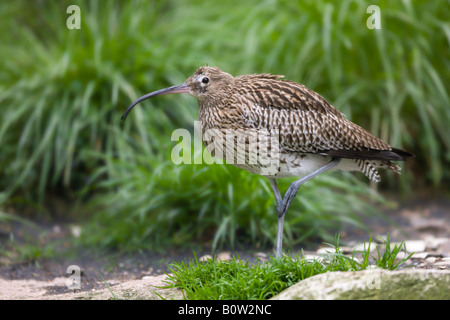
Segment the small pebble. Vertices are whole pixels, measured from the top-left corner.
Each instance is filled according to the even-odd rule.
[[[261,260],[259,261],[267,262],[268,260],[268,255],[266,253],[262,252],[259,252],[255,254],[256,259]]]
[[[429,257],[424,260],[427,261],[429,263],[433,263],[437,260],[436,259],[435,257]]]
[[[199,258],[200,263],[201,262],[206,262],[208,260],[213,260],[212,256],[210,255],[205,255]]]
[[[407,240],[409,241],[405,241],[406,250],[411,253],[412,252],[424,252],[426,248],[425,241],[421,240]]]
[[[231,253],[229,252],[222,252],[217,255],[217,260],[222,261],[227,261],[231,260]]]

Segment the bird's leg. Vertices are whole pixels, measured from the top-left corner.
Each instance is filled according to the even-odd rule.
[[[333,158],[331,161],[309,174],[303,177],[298,180],[291,183],[284,197],[283,204],[283,216],[287,212],[292,200],[295,196],[297,194],[298,190],[303,183],[315,177],[324,172],[329,170],[339,164],[341,158]]]
[[[277,230],[277,242],[276,255],[279,259],[282,255],[282,249],[283,229],[284,219],[285,215],[288,210],[292,200],[295,196],[297,194],[298,190],[303,183],[334,167],[339,164],[340,160],[339,158],[333,158],[332,160],[323,166],[309,174],[303,177],[298,180],[291,183],[283,199],[281,195],[277,186],[276,180],[273,178],[269,178],[270,184],[275,195],[277,206],[278,225]]]
[[[283,232],[284,216],[285,216],[283,212],[284,208],[283,203],[283,199],[279,191],[277,184],[276,179],[272,178],[269,178],[269,181],[275,196],[276,202],[276,207],[278,220],[277,233],[277,246],[276,251],[277,257],[281,257],[282,251],[281,249],[283,237]]]
[[[275,196],[277,208],[277,213],[281,212],[282,207],[283,203],[283,199],[279,191],[277,184],[276,179],[272,178],[269,178],[269,181]]]

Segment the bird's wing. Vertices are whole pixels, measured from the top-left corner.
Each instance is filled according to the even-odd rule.
[[[236,78],[238,88],[232,98],[239,111],[244,118],[247,125],[254,128],[270,130],[271,134],[278,133],[280,137],[280,147],[287,150],[305,153],[314,153],[344,158],[390,160],[403,160],[403,154],[359,126],[344,118],[342,114],[318,94],[302,85],[291,81],[279,80],[279,76],[272,76],[264,74],[259,77],[255,75],[249,75]]]
[[[313,111],[317,113],[333,114],[339,117],[344,116],[321,96],[303,85],[289,80],[279,80],[284,76],[267,74],[250,74],[236,77],[236,81],[237,93],[242,96],[260,102],[262,107],[269,107],[292,110],[296,110],[300,109],[306,111]]]

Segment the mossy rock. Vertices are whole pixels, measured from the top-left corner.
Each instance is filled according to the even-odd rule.
[[[317,275],[302,281],[290,287],[271,299],[278,300],[380,300],[450,300],[450,271],[414,269],[395,271],[391,271],[379,269],[374,269],[355,272],[333,272]]]

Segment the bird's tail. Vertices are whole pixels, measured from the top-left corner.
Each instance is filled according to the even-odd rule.
[[[361,172],[367,176],[370,180],[375,182],[379,182],[381,181],[381,177],[377,170],[377,168],[382,168],[389,169],[393,171],[397,174],[401,174],[401,168],[397,165],[394,163],[390,161],[381,161],[359,160],[355,160]]]

